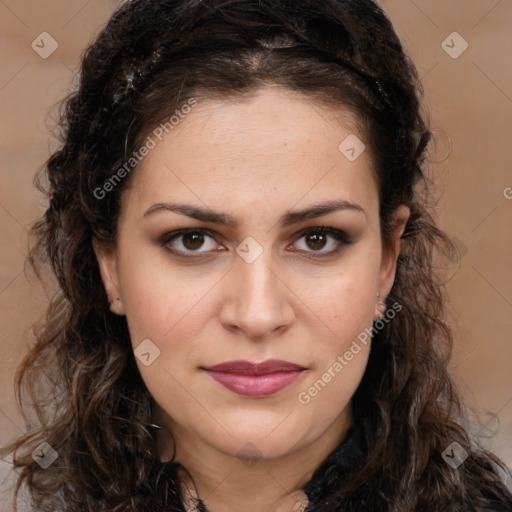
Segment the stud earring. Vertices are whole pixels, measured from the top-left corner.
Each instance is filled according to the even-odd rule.
[[[379,301],[376,307],[377,317],[374,321],[381,320],[384,316],[384,314],[386,309],[386,305],[384,301]],[[380,298],[380,292],[377,292],[376,296],[378,297],[376,298]]]

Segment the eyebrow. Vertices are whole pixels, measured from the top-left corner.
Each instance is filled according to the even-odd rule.
[[[161,211],[168,211],[181,214],[201,221],[224,225],[231,228],[236,228],[239,222],[231,215],[206,208],[187,204],[173,203],[155,203],[144,212],[142,219]],[[367,220],[366,211],[359,205],[350,201],[341,199],[339,200],[324,202],[299,210],[291,210],[283,214],[279,220],[280,224],[284,227],[300,223],[307,220],[323,216],[338,211],[348,210],[363,213]]]

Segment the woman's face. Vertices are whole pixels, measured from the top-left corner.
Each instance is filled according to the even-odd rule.
[[[397,211],[395,254],[383,251],[379,225],[378,191],[370,169],[370,161],[348,113],[331,111],[293,92],[267,87],[252,98],[236,102],[205,100],[198,103],[169,133],[149,134],[156,143],[138,167],[129,188],[123,194],[116,250],[95,246],[105,286],[115,313],[126,316],[139,370],[156,404],[158,416],[173,431],[178,447],[194,442],[233,456],[251,450],[259,457],[275,458],[305,447],[328,434],[338,435],[350,421],[350,400],[364,373],[371,344],[362,342],[376,317],[377,291],[384,300],[393,283],[400,236],[409,212],[405,207]],[[277,359],[289,365],[270,367],[258,375],[250,365],[225,367],[215,372],[212,366],[239,360],[254,364]],[[324,233],[302,231],[325,226]],[[193,228],[198,232],[176,232]]]

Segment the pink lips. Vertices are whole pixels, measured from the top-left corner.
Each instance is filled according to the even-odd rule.
[[[272,395],[287,387],[300,377],[305,368],[295,364],[280,360],[270,359],[261,363],[253,363],[241,360],[230,361],[210,367],[204,368],[211,377],[231,391],[244,396],[259,397]]]

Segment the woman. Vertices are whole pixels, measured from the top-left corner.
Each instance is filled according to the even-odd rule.
[[[62,121],[63,145],[47,162],[49,208],[34,229],[36,241],[30,260],[50,262],[60,285],[35,345],[20,367],[18,385],[32,399],[41,422],[10,448],[36,510],[51,511],[381,511],[512,511],[512,497],[503,482],[505,468],[495,456],[472,445],[463,424],[461,402],[446,369],[453,336],[443,318],[444,297],[432,265],[434,248],[451,253],[456,249],[427,213],[428,188],[422,164],[430,134],[421,110],[421,91],[415,71],[383,11],[370,0],[287,1],[283,0],[134,0],[121,5],[83,57],[79,89],[68,99]]]

